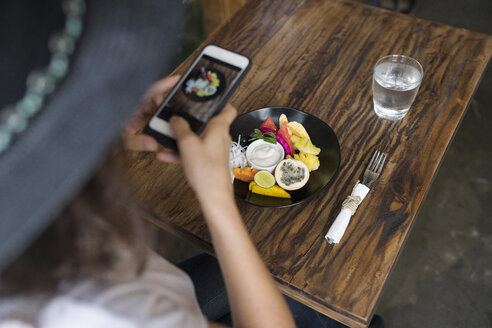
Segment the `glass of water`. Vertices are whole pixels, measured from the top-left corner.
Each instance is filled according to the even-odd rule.
[[[406,114],[414,101],[423,77],[423,69],[420,63],[413,58],[401,55],[391,55],[380,58],[374,66],[373,83],[373,92],[374,110],[379,117],[392,121],[402,119]]]

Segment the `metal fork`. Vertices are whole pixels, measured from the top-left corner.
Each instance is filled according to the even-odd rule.
[[[357,209],[370,190],[368,186],[376,180],[377,180],[381,173],[387,157],[386,153],[376,150],[363,174],[363,180],[362,184],[358,182],[354,187],[350,195],[343,201],[341,210],[325,236],[325,238],[329,244],[334,244],[339,243],[344,234],[349,223],[352,215],[354,215]]]
[[[376,150],[373,155],[369,164],[364,172],[362,184],[366,185],[366,186],[374,182],[379,176],[382,170],[384,165],[387,158],[387,154]]]

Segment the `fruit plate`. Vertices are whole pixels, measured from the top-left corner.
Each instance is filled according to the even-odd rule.
[[[301,189],[294,191],[290,191],[291,199],[279,198],[255,194],[250,192],[248,187],[248,183],[235,179],[234,182],[234,190],[236,198],[253,205],[265,207],[284,207],[299,204],[309,199],[328,186],[339,169],[340,161],[340,148],[338,140],[330,126],[320,119],[314,116],[293,108],[285,107],[269,107],[251,111],[238,116],[231,125],[230,132],[232,139],[237,141],[239,136],[247,138],[254,129],[259,127],[264,120],[269,116],[271,117],[277,126],[281,114],[285,114],[289,121],[296,121],[302,124],[307,131],[314,145],[322,149],[319,155],[320,166],[318,170],[310,172],[310,177],[308,183]]]

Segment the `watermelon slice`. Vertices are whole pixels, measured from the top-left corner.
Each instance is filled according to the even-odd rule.
[[[286,155],[289,154],[294,154],[294,149],[290,136],[288,132],[287,124],[285,122],[280,128],[277,133],[277,136],[280,136],[287,144],[289,148],[289,150],[288,152],[286,148]]]
[[[277,128],[273,120],[269,115],[266,120],[263,122],[259,128],[260,131],[265,132],[274,132],[274,134],[277,130]]]

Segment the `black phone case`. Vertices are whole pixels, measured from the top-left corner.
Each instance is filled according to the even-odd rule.
[[[171,149],[175,151],[179,153],[176,141],[174,139],[160,133],[152,129],[149,125],[149,123],[147,123],[142,132],[143,133],[149,135],[153,137],[163,146]],[[242,75],[238,80],[236,84],[231,88],[229,90],[224,96],[223,100],[220,102],[211,118],[212,118],[218,114],[226,104],[229,99],[240,84],[249,71],[251,67],[251,59],[247,56],[240,54],[246,57],[249,61],[249,65],[245,69]],[[205,126],[207,122],[206,121],[197,133],[201,132]]]

